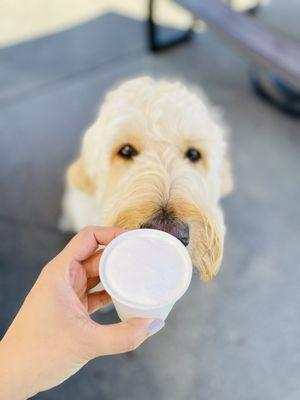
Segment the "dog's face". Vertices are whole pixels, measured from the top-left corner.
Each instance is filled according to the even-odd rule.
[[[203,279],[209,279],[217,273],[222,256],[225,230],[219,200],[221,196],[230,190],[231,180],[228,161],[226,160],[223,127],[207,104],[202,95],[194,95],[179,83],[155,82],[148,78],[139,78],[123,84],[116,90],[108,94],[98,119],[85,135],[82,150],[81,158],[77,162],[75,184],[83,190],[96,198],[100,212],[99,219],[103,225],[123,227],[127,229],[133,229],[146,227],[164,230],[174,235],[188,247],[194,264],[202,273]]]

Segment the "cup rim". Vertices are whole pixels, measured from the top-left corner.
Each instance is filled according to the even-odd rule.
[[[110,242],[105,248],[100,258],[99,267],[99,271],[100,281],[108,294],[119,303],[129,307],[144,310],[148,310],[162,308],[173,304],[180,299],[187,290],[191,282],[193,267],[190,256],[186,248],[177,238],[166,232],[154,229],[142,228],[144,229],[138,229],[127,231],[119,235]],[[127,237],[134,236],[138,234],[144,234],[150,233],[157,237],[167,238],[173,242],[175,246],[180,252],[184,256],[188,274],[186,282],[182,288],[172,300],[166,301],[158,305],[136,304],[125,299],[113,290],[107,282],[105,273],[106,261],[113,248]]]

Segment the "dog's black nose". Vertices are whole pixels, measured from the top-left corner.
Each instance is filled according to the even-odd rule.
[[[155,229],[159,230],[164,231],[174,236],[182,242],[186,247],[189,243],[189,228],[188,224],[173,216],[164,212],[154,216],[146,222],[140,226],[141,230],[146,228],[151,229]]]

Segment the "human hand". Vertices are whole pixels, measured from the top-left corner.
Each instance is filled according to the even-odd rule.
[[[0,399],[25,399],[39,392],[58,385],[76,372],[90,360],[98,356],[126,352],[136,348],[151,335],[163,327],[164,323],[160,320],[136,318],[129,321],[110,325],[101,325],[93,321],[89,314],[107,304],[112,300],[106,291],[90,293],[88,291],[99,283],[98,270],[99,261],[102,251],[98,249],[99,244],[106,245],[124,230],[116,228],[87,227],[77,234],[62,251],[44,267],[34,286],[29,293],[17,315],[0,344]]]

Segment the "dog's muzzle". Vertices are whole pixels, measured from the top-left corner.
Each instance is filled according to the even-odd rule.
[[[155,229],[163,231],[168,233],[174,236],[182,242],[184,246],[188,246],[189,242],[189,226],[178,218],[173,215],[166,212],[162,212],[157,214],[152,217],[147,221],[140,226],[141,230],[146,228],[151,229]]]

